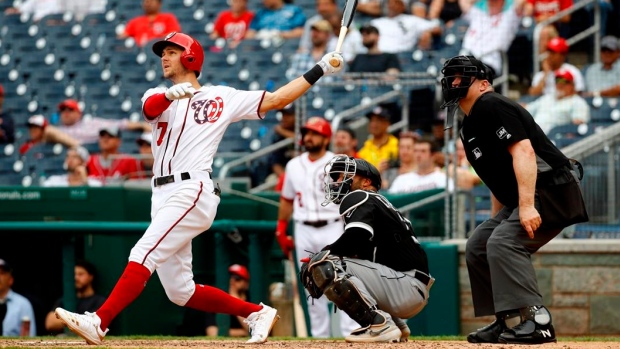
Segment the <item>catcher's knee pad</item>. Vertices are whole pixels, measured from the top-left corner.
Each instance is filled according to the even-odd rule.
[[[376,310],[374,306],[370,305],[357,288],[354,283],[347,278],[340,278],[342,279],[335,280],[332,285],[327,288],[324,292],[326,297],[334,303],[337,307],[343,311],[362,326],[368,326],[372,324],[376,314]]]

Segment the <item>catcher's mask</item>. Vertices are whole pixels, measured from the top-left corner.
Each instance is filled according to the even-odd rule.
[[[456,105],[458,101],[466,96],[470,86],[472,85],[475,79],[488,80],[491,85],[493,82],[494,73],[493,69],[484,64],[473,56],[455,56],[445,62],[441,72],[444,76],[441,80],[442,90],[444,98],[444,102],[441,106],[442,109],[448,107]],[[461,79],[457,86],[453,84],[456,78]]]
[[[325,174],[324,179],[324,184],[325,200],[321,206],[325,206],[332,202],[335,204],[340,204],[342,200],[350,191],[354,176],[357,175],[370,179],[373,186],[378,190],[381,188],[381,176],[378,170],[373,165],[362,159],[355,159],[343,154],[338,154],[331,159],[326,165],[324,170]]]

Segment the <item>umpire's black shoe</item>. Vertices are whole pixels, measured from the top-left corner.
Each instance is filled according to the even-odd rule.
[[[499,336],[499,342],[509,344],[540,344],[557,342],[553,325],[549,322],[548,324],[544,325],[539,324],[531,320],[526,320],[511,329],[508,329]]]
[[[503,319],[497,319],[490,324],[471,333],[467,337],[467,341],[471,343],[499,343],[498,338],[507,328]]]

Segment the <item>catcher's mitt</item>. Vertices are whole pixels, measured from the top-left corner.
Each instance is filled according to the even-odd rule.
[[[312,274],[309,269],[309,263],[302,263],[299,275],[301,282],[309,293],[312,298],[317,299],[323,295],[323,291],[317,287],[312,276]]]

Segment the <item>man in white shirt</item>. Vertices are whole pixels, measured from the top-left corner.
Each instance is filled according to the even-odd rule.
[[[566,57],[569,51],[569,47],[565,39],[557,37],[550,40],[547,46],[548,55],[541,65],[542,70],[536,73],[533,78],[531,86],[528,91],[529,95],[534,96],[539,96],[543,94],[555,95],[555,79],[554,72],[559,69],[564,70],[569,70],[574,79],[575,91],[580,92],[585,90],[585,85],[583,76],[580,70],[572,64],[566,63]]]
[[[586,87],[587,93],[584,95],[593,96],[599,95],[606,97],[615,97],[620,96],[620,64],[618,60],[620,56],[620,42],[615,36],[607,36],[601,39],[601,47],[600,62],[592,64],[587,70],[585,74]]]
[[[103,184],[98,180],[93,178],[89,178],[86,169],[86,164],[90,156],[88,151],[84,147],[78,146],[68,149],[65,160],[65,166],[67,169],[67,173],[62,175],[54,175],[49,177],[43,184],[44,187],[57,187],[80,186],[88,186],[99,187]]]
[[[462,49],[465,53],[473,55],[477,57],[484,63],[492,67],[498,76],[502,71],[502,61],[501,52],[507,52],[518,31],[520,19],[521,5],[516,2],[510,4],[504,0],[488,0],[484,8],[474,4],[470,1],[460,1],[465,18],[470,24],[463,39]]]
[[[389,189],[388,192],[392,194],[413,193],[422,191],[442,188],[446,188],[446,183],[448,183],[448,189],[453,191],[453,184],[452,180],[448,181],[446,174],[439,169],[435,164],[434,158],[434,154],[439,151],[437,145],[431,140],[427,138],[422,138],[415,143],[414,148],[414,157],[418,168],[414,171],[400,175],[394,180]]]
[[[421,49],[430,49],[433,34],[440,34],[441,30],[438,19],[430,21],[416,16],[405,14],[409,0],[387,0],[387,16],[374,19],[370,22],[372,26],[376,27],[381,34],[379,42],[379,50],[383,52],[394,53],[408,51],[412,51],[417,47]]]
[[[589,122],[590,118],[590,111],[587,102],[580,96],[576,93],[573,74],[570,71],[561,69],[555,72],[555,81],[556,91],[554,95],[545,94],[533,102],[526,105],[526,109],[530,112],[536,122],[547,135],[551,129],[557,126],[569,124],[580,124]]]

